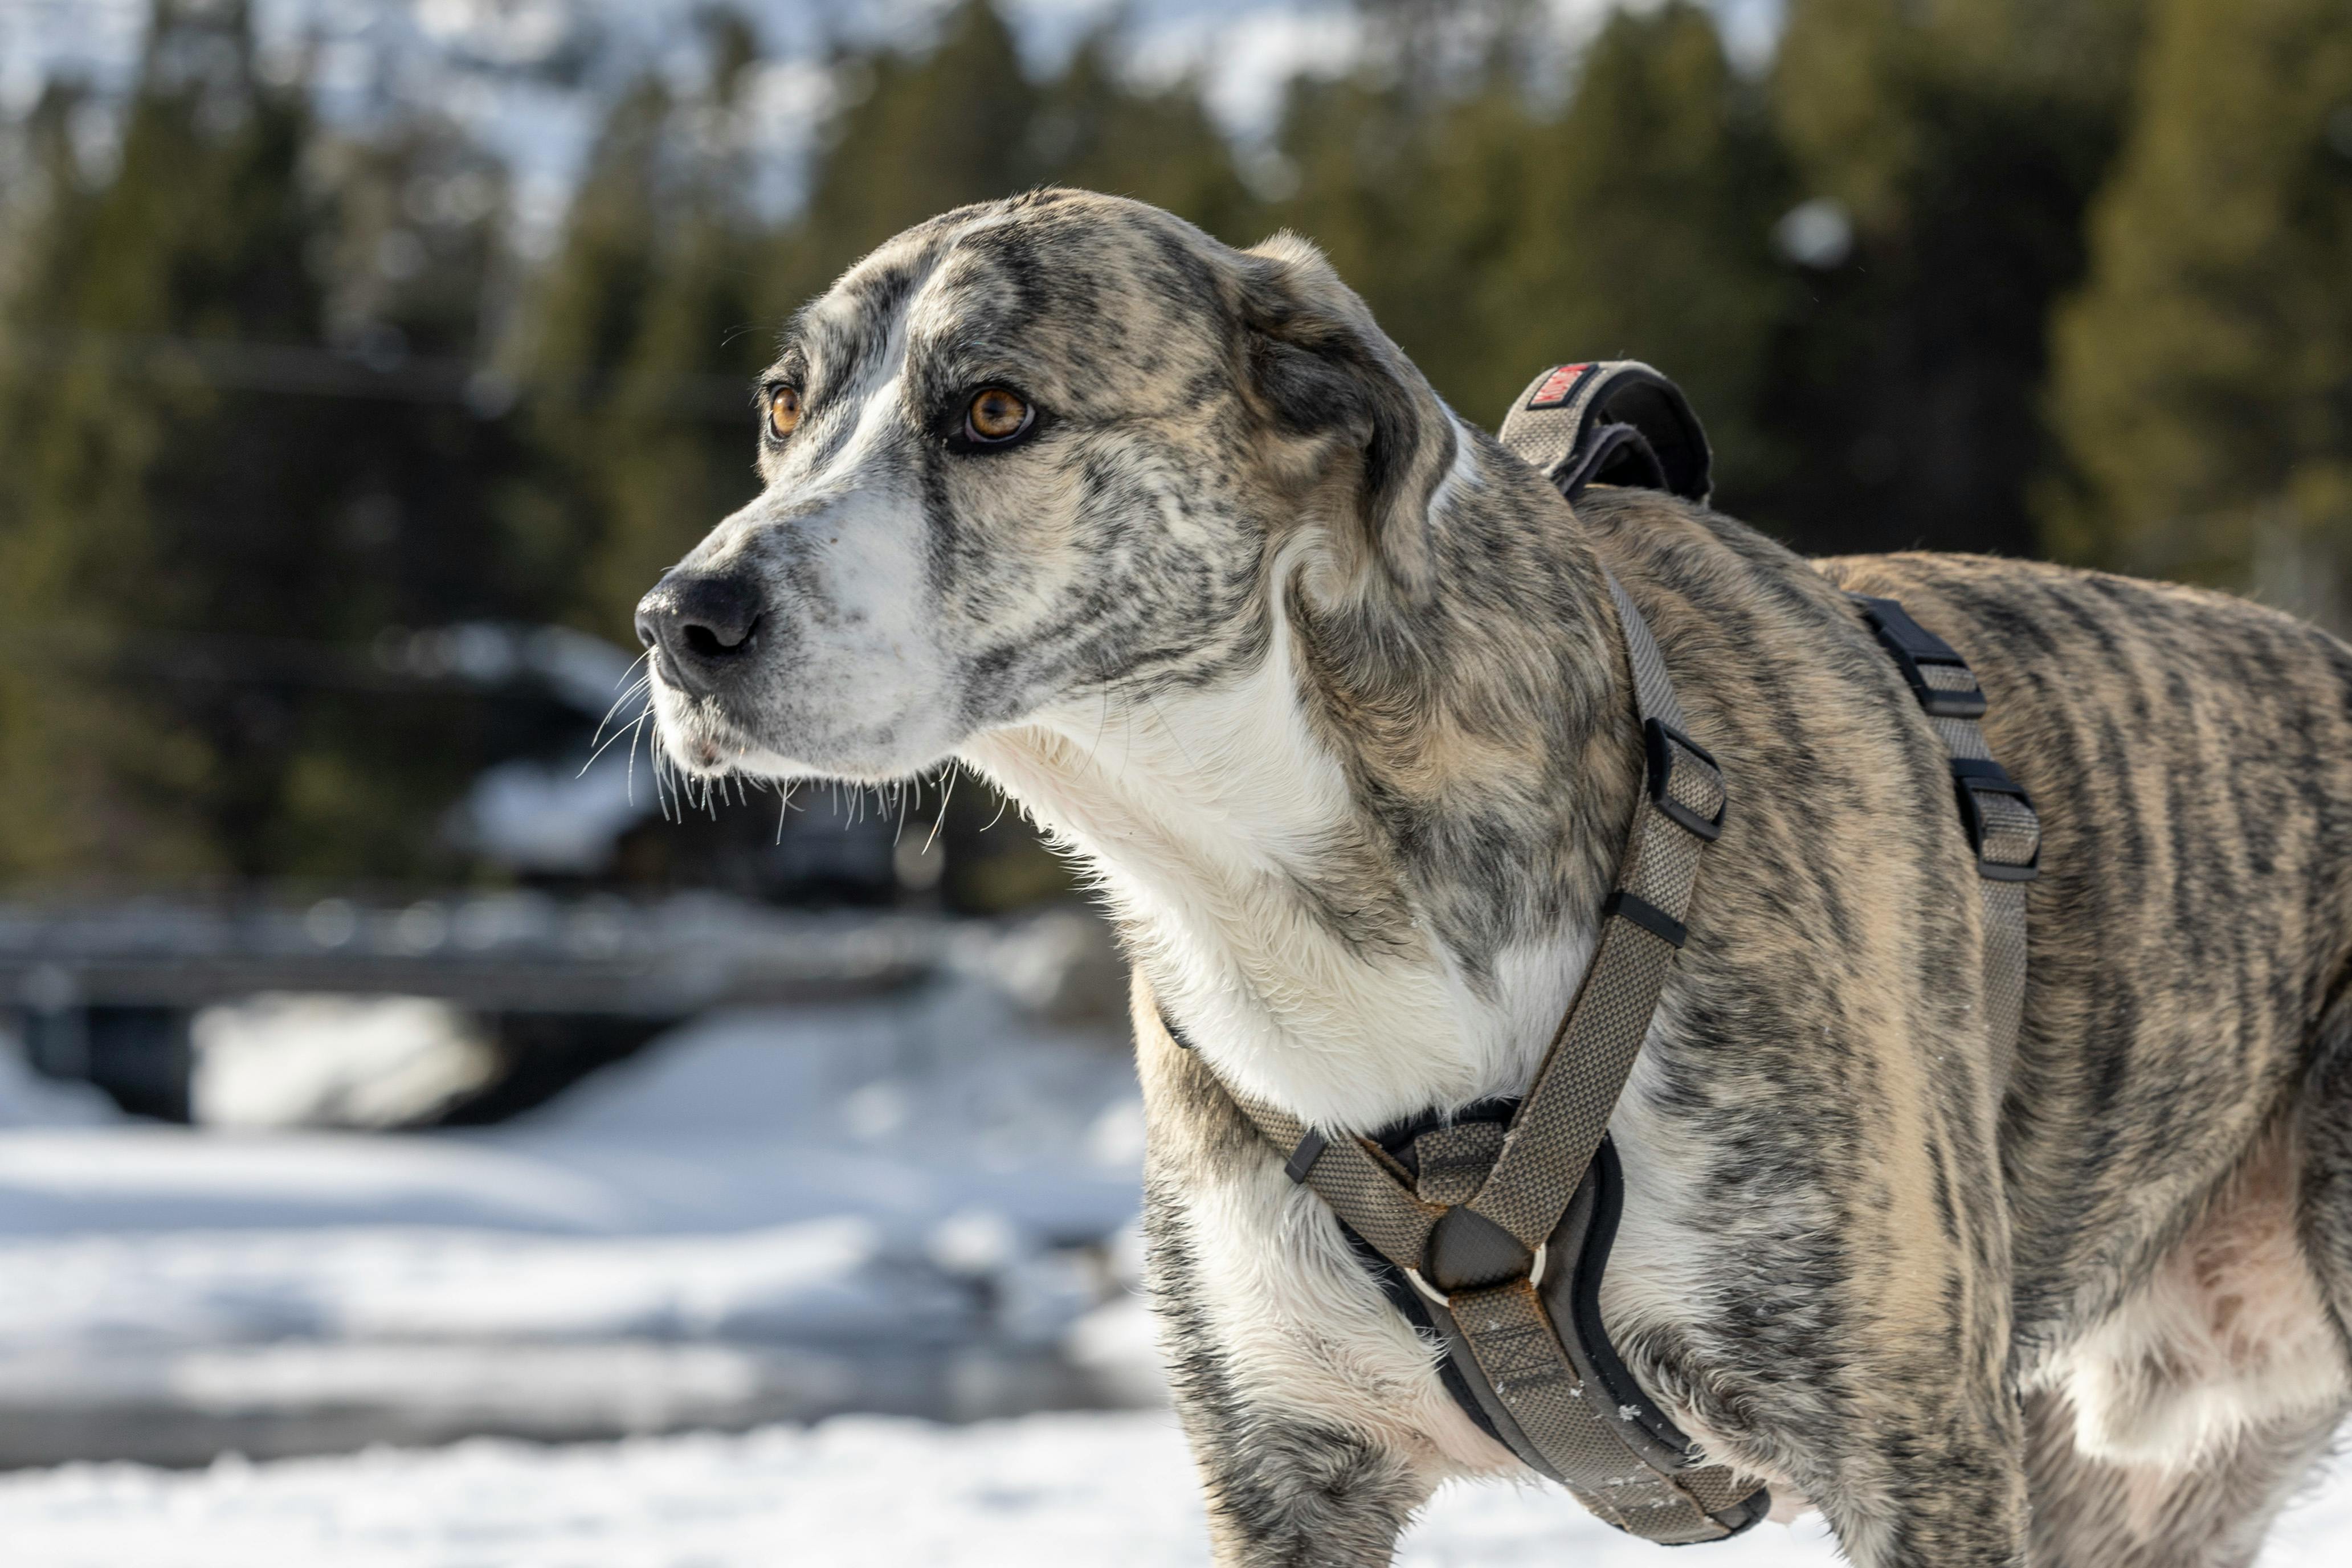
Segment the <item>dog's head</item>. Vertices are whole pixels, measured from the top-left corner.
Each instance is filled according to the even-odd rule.
[[[712,532],[641,602],[636,628],[653,651],[655,708],[670,757],[690,772],[886,780],[929,766],[990,730],[1044,721],[1095,722],[1104,703],[1224,680],[1259,658],[1286,593],[1343,600],[1414,599],[1429,591],[1426,503],[1455,456],[1453,423],[1425,383],[1311,247],[1287,237],[1237,252],[1154,207],[1088,194],[1054,190],[950,213],[889,241],[798,315],[758,396],[762,493]]]

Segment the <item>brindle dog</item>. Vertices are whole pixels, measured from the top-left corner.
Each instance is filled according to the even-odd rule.
[[[2242,1563],[2346,1411],[2352,1293],[2352,1046],[2342,990],[2352,929],[2352,648],[2286,616],[2217,595],[2016,562],[1921,555],[1809,563],[1730,519],[1647,493],[1593,491],[1574,507],[1443,402],[1311,247],[1290,237],[1239,252],[1147,205],[1053,190],[948,214],[886,244],[796,318],[761,395],[762,495],[718,526],[641,606],[664,744],[687,774],[893,780],[953,757],[998,783],[1086,864],[1126,933],[1151,1133],[1147,1198],[1153,1291],[1223,1564],[1381,1563],[1413,1510],[1445,1478],[1517,1469],[1448,1399],[1420,1340],[1207,1072],[1339,1133],[1520,1089],[1578,984],[1637,790],[1639,745],[1603,562],[1650,617],[1698,739],[1723,762],[1734,803],[1696,889],[1688,942],[1613,1126],[1628,1195],[1602,1308],[1635,1373],[1710,1455],[1822,1509],[1858,1563]],[[1980,905],[1941,749],[1842,590],[1895,595],[1971,660],[1990,700],[1990,744],[2038,803],[2045,833],[2023,1037],[2004,1072],[1981,1026]]]

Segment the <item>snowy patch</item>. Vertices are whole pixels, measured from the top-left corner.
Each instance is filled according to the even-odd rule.
[[[1052,1415],[957,1428],[862,1416],[730,1437],[700,1435],[552,1449],[486,1439],[429,1453],[378,1449],[351,1458],[252,1465],[232,1458],[194,1474],[126,1466],[78,1466],[0,1478],[0,1531],[14,1561],[50,1568],[247,1568],[256,1563],[332,1563],[339,1568],[644,1567],[767,1568],[783,1562],[835,1568],[1010,1568],[1039,1563],[1116,1563],[1124,1568],[1203,1568],[1209,1558],[1194,1474],[1169,1415]],[[1652,1568],[1658,1549],[1609,1530],[1558,1491],[1488,1486],[1449,1488],[1425,1510],[1399,1553],[1400,1568],[1522,1568],[1537,1563],[1576,1563],[1583,1568]],[[2264,1568],[2317,1568],[2336,1563],[2352,1527],[2352,1489],[2341,1484],[2288,1513],[2261,1561]],[[1765,1525],[1706,1552],[1718,1568],[1830,1568],[1840,1560],[1818,1521],[1793,1527]]]
[[[8,1031],[0,1030],[0,1131],[30,1128],[79,1127],[115,1123],[121,1119],[112,1101],[103,1091],[86,1082],[52,1079],[34,1072],[26,1063],[21,1043]]]
[[[415,1122],[489,1080],[499,1068],[496,1056],[461,1011],[446,1002],[418,996],[264,995],[199,1011],[191,1025],[195,1060],[191,1089],[194,1120],[209,1127],[241,1128],[311,1126],[391,1127]]]
[[[1085,1357],[1065,1354],[1063,1341],[1132,1288],[1139,1152],[1134,1077],[1120,1035],[1046,1025],[975,978],[857,1005],[716,1015],[679,1030],[530,1115],[492,1130],[401,1135],[127,1124],[0,1054],[0,1465],[105,1452],[182,1462],[235,1446],[272,1454],[488,1431],[572,1437],[810,1416],[854,1407],[966,1416],[1154,1395],[1150,1373],[1119,1362],[1143,1342],[1092,1330]],[[283,1110],[268,1094],[328,1095],[346,1067],[352,1084],[400,1081],[374,1070],[432,1031],[398,1009],[318,999],[256,1004],[208,1022],[200,1098],[223,1113],[265,1121]]]

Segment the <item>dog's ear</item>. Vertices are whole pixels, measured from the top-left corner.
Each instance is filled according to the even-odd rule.
[[[1434,587],[1428,510],[1433,493],[1454,459],[1457,437],[1446,410],[1420,372],[1379,328],[1367,307],[1311,243],[1286,233],[1234,257],[1234,308],[1244,331],[1247,384],[1276,428],[1288,437],[1325,437],[1356,459],[1361,542],[1379,567],[1408,598],[1420,599]]]

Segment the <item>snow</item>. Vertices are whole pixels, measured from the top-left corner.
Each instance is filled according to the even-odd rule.
[[[101,1090],[88,1083],[54,1080],[39,1076],[27,1067],[21,1045],[13,1035],[0,1029],[0,1131],[26,1127],[89,1126],[112,1123],[120,1119],[111,1101]]]
[[[628,1210],[625,1197],[550,1162],[455,1140],[394,1139],[334,1133],[240,1134],[132,1124],[70,1131],[21,1131],[0,1135],[0,1248],[21,1266],[40,1249],[37,1236],[100,1231],[148,1231],[373,1222],[580,1228],[618,1224]]]
[[[254,1563],[332,1563],[340,1568],[751,1568],[786,1563],[830,1568],[994,1568],[1058,1562],[1155,1568],[1202,1568],[1208,1557],[1196,1480],[1171,1415],[1057,1414],[957,1427],[878,1417],[842,1417],[811,1427],[771,1427],[736,1437],[706,1434],[552,1447],[481,1439],[432,1451],[373,1450],[354,1457],[248,1464],[231,1458],[196,1473],[84,1464],[0,1478],[0,1537],[22,1568],[247,1568]],[[1659,1549],[1611,1531],[1556,1490],[1487,1484],[1444,1490],[1409,1533],[1398,1561],[1405,1568],[1517,1568],[1554,1561],[1601,1568],[1658,1564]],[[2352,1489],[2342,1482],[2289,1511],[2262,1559],[2263,1568],[2317,1568],[2340,1563],[2352,1530]],[[1715,1568],[1826,1568],[1839,1559],[1819,1519],[1764,1526],[1706,1552]]]
[[[875,1279],[871,1267],[883,1250],[876,1227],[859,1217],[840,1217],[717,1237],[570,1238],[436,1228],[365,1227],[79,1237],[7,1255],[40,1265],[0,1270],[0,1343],[52,1345],[69,1338],[141,1342],[217,1343],[244,1338],[253,1326],[308,1338],[363,1340],[571,1339],[632,1333],[676,1338],[722,1338],[788,1315],[795,1327],[878,1331],[883,1324],[912,1330],[924,1321],[922,1292]]]
[[[684,1027],[535,1112],[488,1131],[413,1135],[181,1128],[103,1121],[80,1089],[33,1078],[12,1049],[0,1049],[0,1245],[92,1231],[425,1223],[635,1236],[739,1231],[842,1213],[869,1213],[903,1237],[964,1209],[1000,1212],[1024,1238],[1108,1237],[1133,1212],[1139,1154],[1132,1068],[1116,1035],[1042,1025],[978,983],[954,982],[864,1004],[718,1013]]]
[[[1137,1209],[1140,1123],[1124,1043],[1108,1032],[1055,1028],[978,980],[951,978],[925,988],[843,1005],[711,1015],[605,1070],[536,1112],[494,1129],[419,1135],[128,1124],[23,1071],[15,1052],[0,1049],[0,1464],[105,1452],[181,1463],[238,1444],[271,1453],[488,1431],[586,1437],[706,1422],[733,1426],[863,1407],[962,1416],[1154,1394],[1138,1335],[1097,1327],[1080,1357],[1061,1342],[1133,1281],[1132,1250],[1114,1245]],[[367,1041],[342,1004],[257,1004],[262,1023],[213,1032],[234,1046],[224,1074],[311,1053],[304,1029]],[[257,1107],[231,1074],[220,1083],[224,1102]]]
[[[460,1010],[445,1001],[422,997],[266,994],[197,1011],[191,1025],[195,1063],[191,1088],[193,1119],[206,1127],[390,1127],[418,1121],[493,1077],[497,1059]]]

